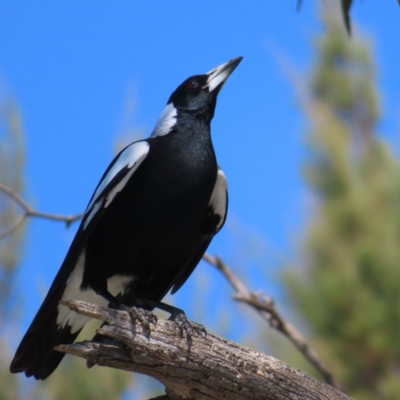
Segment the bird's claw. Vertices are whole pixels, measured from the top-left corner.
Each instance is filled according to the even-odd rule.
[[[150,311],[142,308],[134,307],[124,307],[125,311],[127,311],[131,318],[133,323],[136,323],[136,321],[139,321],[143,328],[147,333],[150,333],[151,329],[150,328],[150,324],[157,325],[158,320],[156,316]]]
[[[195,322],[189,320],[186,316],[184,312],[181,312],[175,315],[171,315],[170,320],[174,321],[178,327],[180,332],[180,335],[183,336],[183,332],[186,331],[186,333],[189,340],[192,337],[194,332],[195,332],[200,335],[202,334],[206,336],[207,332],[204,326]]]

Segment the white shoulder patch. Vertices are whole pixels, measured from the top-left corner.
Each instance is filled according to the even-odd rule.
[[[172,102],[166,106],[158,120],[154,129],[151,135],[151,137],[163,136],[169,133],[172,129],[176,123],[177,111]]]
[[[145,141],[138,141],[140,142],[135,142],[128,146],[118,155],[110,169],[100,182],[86,210],[85,215],[86,219],[84,225],[84,229],[86,228],[92,218],[101,207],[105,198],[105,207],[107,207],[112,201],[117,193],[121,191],[136,170],[148,154],[149,150],[149,144]],[[118,173],[124,170],[126,168],[126,174],[118,183],[113,185],[112,182]]]
[[[224,173],[220,167],[218,167],[217,179],[211,196],[209,205],[213,208],[215,214],[220,215],[221,219],[217,226],[217,233],[223,225],[226,219],[228,202],[228,185],[226,177]]]
[[[137,167],[143,160],[147,155],[149,151],[149,144],[145,141],[138,141],[140,142],[135,142],[125,148],[119,155],[115,162],[106,175],[99,184],[91,201],[87,208],[88,211],[98,199],[98,198],[117,174],[125,168],[129,169],[133,167]]]

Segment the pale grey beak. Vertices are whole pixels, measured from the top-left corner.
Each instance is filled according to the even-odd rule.
[[[232,73],[239,64],[244,57],[237,57],[215,68],[207,73],[208,77],[206,85],[202,88],[208,87],[210,93],[215,90],[219,91]]]

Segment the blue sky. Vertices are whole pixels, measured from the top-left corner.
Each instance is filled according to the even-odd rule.
[[[306,71],[313,59],[312,36],[320,30],[316,1],[304,1],[300,13],[295,13],[296,1],[274,2],[255,0],[250,2],[177,0],[100,2],[44,1],[39,2],[23,1],[3,2],[0,14],[0,79],[21,107],[26,138],[26,168],[27,188],[24,195],[38,209],[49,212],[71,214],[83,211],[99,179],[115,153],[115,144],[127,128],[137,128],[149,135],[171,92],[190,75],[204,72],[236,56],[245,57],[220,94],[212,129],[218,159],[229,180],[230,202],[229,216],[226,228],[212,244],[209,250],[226,258],[242,276],[248,275],[256,290],[264,288],[268,293],[279,294],[279,288],[259,266],[274,267],[267,254],[265,261],[256,260],[245,262],[249,238],[260,237],[259,242],[285,254],[302,226],[306,209],[306,192],[299,169],[304,156],[303,137],[307,124],[298,106],[290,80],[282,69],[279,58],[285,57],[301,70]],[[379,68],[379,81],[384,93],[384,116],[381,126],[383,134],[397,145],[398,117],[400,108],[398,76],[400,57],[398,49],[400,9],[395,0],[377,3],[370,0],[353,4],[353,23],[370,34],[375,46]],[[27,240],[17,280],[17,294],[23,317],[22,330],[28,326],[63,259],[76,229],[76,225],[67,230],[63,224],[33,219],[28,226]],[[214,323],[220,316],[221,304],[229,300],[230,289],[223,279],[203,264],[176,297],[176,304],[188,310],[201,308],[200,319],[205,317],[205,310]],[[210,289],[205,300],[194,284],[196,276]],[[134,120],[125,112],[127,99],[135,102]],[[227,333],[234,338],[238,337],[239,329]]]

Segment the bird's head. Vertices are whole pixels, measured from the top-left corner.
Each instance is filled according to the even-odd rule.
[[[215,109],[216,98],[222,87],[242,59],[242,57],[239,57],[217,67],[205,74],[201,75],[195,75],[185,80],[171,95],[168,104],[173,103],[176,108],[180,110],[197,110],[210,107],[210,104]]]
[[[188,78],[173,92],[168,101],[166,108],[160,117],[154,130],[152,136],[161,136],[170,132],[175,124],[178,113],[189,113],[193,114],[206,115],[209,122],[213,118],[215,109],[217,96],[226,81],[241,61],[243,57],[237,57],[213,69],[207,73],[202,75],[195,75]]]

